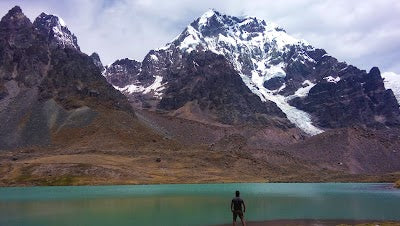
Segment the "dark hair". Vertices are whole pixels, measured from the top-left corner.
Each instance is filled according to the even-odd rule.
[[[236,197],[239,197],[240,196],[240,192],[237,190],[235,193]]]

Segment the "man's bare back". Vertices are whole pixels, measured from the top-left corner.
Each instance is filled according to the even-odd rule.
[[[243,226],[247,226],[246,225],[244,218],[244,212],[246,211],[246,207],[244,202],[243,199],[240,198],[240,192],[238,191],[235,192],[235,197],[232,199],[231,204],[231,210],[233,214],[233,224],[231,225],[235,226],[237,217],[238,215],[241,220],[241,222]],[[243,206],[243,210],[242,208]]]

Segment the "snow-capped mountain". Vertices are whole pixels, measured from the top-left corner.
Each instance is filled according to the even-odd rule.
[[[195,79],[202,79],[193,75],[213,65],[201,65],[196,60],[199,56],[217,58],[215,55],[222,56],[232,67],[248,90],[260,100],[256,105],[266,105],[277,114],[267,115],[266,118],[279,117],[278,110],[294,125],[310,135],[321,133],[326,128],[344,127],[355,124],[361,124],[371,126],[385,126],[398,125],[400,113],[393,92],[384,88],[383,81],[377,68],[368,73],[353,66],[338,61],[321,49],[315,48],[303,40],[299,40],[287,34],[285,30],[274,24],[250,17],[237,17],[224,15],[214,10],[210,10],[193,22],[170,43],[159,49],[150,51],[141,64],[137,62],[134,72],[126,70],[126,66],[119,64],[111,65],[104,73],[109,82],[136,102],[140,100],[141,107],[148,107],[177,112],[189,102],[210,100],[211,87],[201,87],[202,95],[195,98],[191,96],[191,92],[177,92],[177,90],[191,90],[199,85]],[[183,77],[194,83],[177,84]],[[199,108],[203,112],[210,112],[206,105]],[[192,97],[188,99],[180,97],[183,93]],[[246,104],[242,104],[235,110],[246,108]],[[201,54],[208,51],[214,54]],[[214,68],[221,73],[225,73],[220,69]],[[122,76],[116,75],[117,70]],[[205,73],[203,78],[208,78]],[[253,114],[258,114],[252,109]]]
[[[288,100],[298,96],[306,96],[309,91],[315,84],[308,80],[303,82],[304,87],[297,86],[298,90],[291,95],[287,96],[279,94],[286,88],[286,84],[282,82],[278,87],[275,83],[266,87],[264,86],[267,81],[279,81],[286,76],[285,70],[286,65],[285,61],[290,51],[296,50],[296,55],[294,59],[303,63],[314,64],[315,60],[308,56],[307,51],[311,51],[315,49],[304,41],[295,39],[287,34],[283,29],[272,23],[268,23],[251,17],[240,18],[223,15],[218,12],[213,10],[209,10],[203,15],[186,28],[184,32],[173,42],[179,49],[189,52],[199,49],[205,49],[225,56],[233,65],[240,74],[243,81],[249,89],[264,101],[268,100],[274,102],[286,115],[291,122],[309,134],[316,134],[322,132],[322,130],[314,126],[311,121],[311,116],[305,112],[289,105]]]
[[[384,82],[385,86],[387,89],[391,89],[396,97],[400,105],[400,74],[397,74],[393,72],[386,72],[381,74],[384,79]]]
[[[25,16],[20,7],[14,6],[0,21],[0,163],[4,172],[0,177],[0,186],[31,185],[59,185],[60,178],[73,178],[66,183],[118,183],[125,182],[146,183],[173,182],[192,183],[200,180],[207,182],[241,180],[231,176],[233,172],[244,172],[243,177],[252,180],[290,181],[363,180],[384,180],[400,170],[399,157],[400,131],[398,127],[399,107],[391,90],[385,90],[378,68],[374,68],[368,73],[338,61],[322,50],[313,48],[305,42],[291,38],[279,27],[251,18],[235,18],[211,10],[194,22],[180,35],[165,47],[150,51],[142,62],[126,59],[118,60],[104,68],[97,53],[89,56],[79,50],[76,39],[58,17],[42,14],[33,23]],[[109,158],[123,163],[121,168],[104,167]],[[366,126],[334,129],[309,138],[302,131],[313,134],[332,128],[360,125]],[[157,170],[161,165],[169,170],[168,181]],[[132,105],[157,111],[133,111]],[[126,167],[126,158],[132,158],[132,168]],[[81,156],[90,160],[81,165]],[[227,44],[224,39],[234,40]],[[157,172],[148,174],[153,168]],[[389,127],[380,130],[375,127]],[[138,158],[142,164],[136,164]]]
[[[70,32],[66,24],[62,18],[54,15],[49,15],[45,13],[41,13],[35,20],[33,24],[38,29],[42,32],[48,34],[48,40],[59,46],[63,48],[69,47],[70,48],[74,48],[80,50],[78,45],[76,36]]]

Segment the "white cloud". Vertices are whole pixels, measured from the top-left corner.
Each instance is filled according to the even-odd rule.
[[[77,35],[82,50],[87,53],[97,51],[105,64],[112,63],[115,59],[128,57],[141,60],[149,50],[160,47],[171,40],[183,30],[185,26],[194,20],[209,8],[214,8],[224,13],[240,16],[244,15],[255,16],[261,19],[275,22],[284,28],[295,37],[305,39],[316,47],[323,48],[340,60],[350,63],[367,70],[373,66],[378,66],[384,71],[400,71],[400,1],[396,0],[327,0],[323,1],[315,0],[253,0],[249,1],[231,0],[171,0],[167,1],[151,0],[44,0],[1,0],[0,5],[0,14],[4,15],[13,5],[20,5],[26,14],[33,19],[43,11],[60,15],[67,23],[71,31]]]

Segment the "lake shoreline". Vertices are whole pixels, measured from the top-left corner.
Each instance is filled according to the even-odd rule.
[[[150,184],[95,184],[91,184],[69,185],[14,185],[4,185],[0,184],[0,189],[13,188],[29,188],[52,187],[100,187],[123,186],[144,186],[173,185],[205,185],[203,184],[211,185],[215,185],[246,184],[307,184],[311,183],[318,184],[372,184],[381,184],[383,189],[389,189],[400,190],[400,186],[398,186],[398,182],[347,182],[349,181],[343,182],[338,182],[334,181],[330,182],[328,181],[326,182],[226,182],[214,183],[216,182],[204,183],[166,183],[156,184],[158,183]]]
[[[296,181],[290,182],[291,181],[285,182],[274,182],[276,181],[268,182],[251,181],[249,182],[244,181],[242,182],[212,182],[206,183],[208,182],[200,183],[160,183],[128,184],[130,183],[124,184],[89,184],[67,185],[8,185],[0,184],[0,188],[23,188],[46,187],[96,187],[119,186],[150,186],[155,185],[153,186],[162,185],[201,185],[205,184],[209,185],[238,184],[307,184],[311,183],[318,184],[355,184],[353,183],[360,184],[380,184],[385,185],[385,188],[390,189],[400,189],[400,181],[393,182],[379,181],[361,181],[363,182],[355,181],[333,181],[311,182],[300,182]]]
[[[366,220],[349,220],[331,219],[327,220],[311,219],[283,219],[279,220],[257,221],[250,221],[246,222],[248,226],[274,226],[278,225],[293,226],[316,226],[314,225],[323,226],[334,226],[339,225],[344,226],[348,225],[367,226],[371,225],[390,226],[400,226],[400,221],[396,221]],[[213,225],[216,226],[230,226],[233,224],[224,224],[222,225]],[[236,225],[241,225],[240,220],[241,219],[237,219]]]

